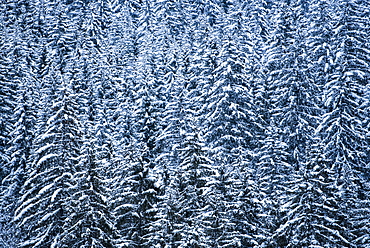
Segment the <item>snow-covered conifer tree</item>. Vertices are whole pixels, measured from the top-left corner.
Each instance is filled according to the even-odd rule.
[[[88,125],[81,150],[81,154],[79,158],[78,171],[74,174],[73,179],[76,183],[72,189],[69,198],[67,199],[68,203],[67,209],[69,214],[65,219],[63,225],[63,231],[60,235],[58,243],[58,247],[84,247],[88,248],[92,247],[107,248],[115,247],[114,244],[115,233],[112,213],[110,212],[108,199],[109,191],[106,187],[106,183],[104,179],[105,175],[103,173],[105,168],[99,164],[99,160],[95,157],[96,151],[94,145],[94,138],[90,135],[92,127]]]
[[[367,80],[369,72],[369,46],[367,41],[369,36],[369,27],[364,14],[369,12],[366,5],[359,1],[340,1],[336,3],[335,16],[332,20],[331,25],[333,32],[329,45],[332,52],[332,65],[328,80],[324,86],[324,99],[325,113],[317,130],[322,137],[325,155],[331,162],[332,167],[335,171],[337,180],[337,187],[341,189],[341,202],[339,211],[347,214],[341,225],[345,227],[347,232],[346,243],[344,241],[339,245],[364,245],[365,239],[358,238],[366,234],[354,227],[352,219],[359,217],[367,211],[356,211],[368,200],[368,187],[365,176],[368,166],[365,159],[366,149],[365,130],[363,124],[367,118],[364,111],[364,105],[366,93]]]
[[[153,237],[156,235],[155,230],[152,225],[157,219],[158,213],[157,215],[156,205],[159,201],[159,190],[157,187],[156,178],[152,173],[152,169],[143,158],[139,151],[136,153],[131,152],[129,155],[130,157],[124,165],[124,169],[121,173],[120,189],[116,191],[117,197],[113,203],[115,207],[116,225],[119,236],[117,243],[118,246],[127,247],[152,247],[160,242]]]
[[[61,234],[65,218],[70,214],[67,207],[69,203],[66,201],[69,197],[74,184],[73,179],[73,175],[76,171],[77,159],[79,155],[81,138],[80,125],[77,119],[75,101],[74,96],[70,89],[61,85],[58,90],[59,96],[54,102],[50,111],[50,117],[45,125],[46,129],[42,134],[37,137],[34,145],[35,149],[31,163],[26,167],[27,178],[22,188],[22,196],[19,201],[19,206],[16,210],[14,220],[23,233],[27,233],[27,235],[23,235],[20,245],[26,247],[33,247],[58,246],[59,236]]]
[[[33,68],[35,65],[34,47],[39,45],[33,43],[39,36],[37,21],[37,8],[34,1],[9,1],[1,3],[1,9],[0,20],[1,18],[0,33],[1,59],[0,66],[1,70],[0,89],[0,114],[1,118],[0,125],[0,192],[0,246],[9,247],[15,247],[17,235],[13,223],[11,222],[17,202],[20,196],[20,188],[25,179],[25,170],[30,154],[35,121],[35,108],[34,104],[35,90],[35,81],[33,78]]]
[[[194,127],[193,132],[189,131],[186,135],[180,147],[180,156],[181,160],[180,167],[177,171],[178,182],[177,185],[178,198],[176,199],[177,209],[178,212],[176,214],[178,223],[175,222],[172,231],[175,236],[172,242],[172,246],[181,247],[209,247],[207,224],[202,220],[204,215],[211,203],[207,201],[205,194],[207,189],[206,185],[209,180],[210,182],[211,177],[215,172],[210,161],[206,156],[205,145],[201,141],[197,130]]]
[[[73,175],[77,170],[77,159],[80,153],[81,141],[81,125],[77,117],[78,109],[76,95],[74,90],[76,82],[73,78],[71,63],[74,49],[73,31],[68,22],[67,7],[61,3],[47,2],[45,6],[47,13],[45,14],[51,25],[47,29],[48,47],[47,70],[42,79],[41,102],[47,108],[41,110],[35,132],[36,136],[34,141],[31,159],[26,169],[27,177],[21,190],[22,196],[19,200],[14,219],[23,234],[18,245],[25,247],[59,247],[59,236],[62,232],[65,219],[69,214],[67,206],[73,184]],[[51,28],[58,26],[58,30]]]

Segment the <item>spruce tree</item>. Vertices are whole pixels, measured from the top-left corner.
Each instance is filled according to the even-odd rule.
[[[204,98],[208,99],[203,106],[203,110],[206,114],[205,115],[206,134],[207,142],[211,143],[211,148],[212,156],[219,165],[225,165],[234,163],[237,156],[245,156],[247,147],[253,136],[253,132],[251,126],[253,122],[253,113],[250,109],[251,100],[247,83],[244,78],[245,62],[245,56],[231,39],[224,40],[224,46],[218,55],[219,59],[217,62],[219,66],[214,71],[215,82],[210,87]]]
[[[325,91],[324,100],[326,112],[317,131],[323,136],[324,151],[336,173],[337,185],[341,190],[341,199],[340,210],[346,216],[341,225],[345,227],[347,232],[346,242],[339,245],[347,246],[354,245],[364,233],[357,231],[352,220],[367,212],[357,211],[358,202],[364,201],[364,206],[368,198],[368,190],[364,176],[367,166],[365,159],[365,130],[362,125],[366,119],[362,103],[364,102],[366,82],[368,70],[368,25],[361,9],[365,7],[360,1],[341,1],[337,3],[335,11],[339,14],[332,20],[332,28],[334,32],[330,44],[333,56],[332,61],[332,70],[324,87]]]
[[[262,201],[262,219],[263,223],[260,227],[261,242],[264,247],[285,247],[289,241],[287,235],[281,235],[277,232],[286,220],[286,214],[288,210],[284,207],[288,200],[288,187],[290,187],[289,182],[291,183],[294,169],[288,162],[289,151],[288,146],[281,138],[282,132],[272,121],[269,128],[266,131],[265,138],[262,142],[262,146],[256,156],[256,173],[258,177],[257,182],[258,183]]]
[[[11,220],[14,214],[16,203],[19,199],[20,195],[20,188],[25,179],[25,168],[29,159],[33,135],[35,120],[34,109],[35,85],[35,81],[33,77],[33,67],[35,67],[33,46],[38,46],[32,43],[39,37],[38,27],[36,19],[33,15],[37,15],[37,9],[34,1],[9,1],[1,3],[1,38],[0,45],[2,50],[0,67],[1,73],[0,85],[1,91],[0,115],[2,116],[0,123],[1,128],[0,135],[0,165],[1,163],[0,176],[1,185],[0,194],[0,209],[1,215],[0,234],[0,242],[5,247],[10,247],[15,246],[17,234],[13,224]]]
[[[274,10],[274,15],[271,15],[271,22],[274,26],[268,41],[269,47],[267,51],[269,75],[269,88],[275,93],[271,95],[273,107],[272,110],[280,129],[286,133],[283,138],[285,142],[289,145],[289,162],[298,169],[300,163],[305,161],[305,143],[309,142],[310,136],[316,126],[315,111],[314,98],[317,91],[313,82],[309,80],[307,73],[307,66],[305,40],[305,29],[306,21],[302,1],[294,1],[289,4],[285,3],[276,4]]]
[[[283,247],[309,247],[313,245],[320,247],[345,247],[350,246],[346,238],[348,230],[341,224],[346,217],[344,212],[340,210],[341,198],[340,188],[336,186],[336,174],[330,164],[330,160],[325,158],[325,154],[322,154],[323,147],[320,144],[320,140],[317,136],[309,145],[311,145],[307,148],[308,160],[300,167],[299,176],[295,176],[295,180],[287,191],[289,199],[284,206],[290,210],[286,215],[284,222],[274,234],[276,236],[286,236],[289,242]]]
[[[24,83],[18,86],[17,105],[12,119],[16,120],[13,129],[10,133],[11,141],[11,146],[9,147],[10,161],[8,165],[11,171],[9,175],[3,180],[2,185],[1,204],[3,223],[3,228],[1,233],[5,234],[4,241],[9,243],[9,247],[12,243],[16,243],[16,237],[20,237],[22,233],[18,233],[12,221],[17,204],[21,196],[21,189],[27,177],[27,172],[26,170],[30,161],[31,153],[31,149],[34,137],[34,130],[36,122],[35,110],[36,110],[33,90],[35,91],[33,83],[25,79]]]
[[[176,247],[210,247],[207,227],[208,225],[204,220],[204,211],[208,211],[211,203],[206,198],[207,184],[215,172],[210,161],[206,156],[205,144],[200,139],[198,132],[194,128],[194,132],[187,132],[180,149],[181,167],[177,170],[178,178],[178,182],[177,187],[178,197],[176,200],[178,212],[176,214],[178,223],[174,223],[172,232],[173,232],[175,236],[173,242]]]
[[[154,238],[155,233],[152,224],[156,222],[158,214],[157,213],[156,205],[159,201],[158,194],[159,189],[157,188],[156,179],[152,173],[149,165],[140,154],[141,152],[131,153],[130,158],[125,165],[120,185],[120,189],[117,193],[118,197],[114,202],[115,209],[114,210],[116,218],[116,226],[119,237],[117,241],[116,240],[118,246],[127,247],[153,247],[154,244],[158,244],[159,241]]]
[[[99,160],[95,158],[97,152],[94,147],[94,139],[88,133],[92,131],[86,131],[83,144],[81,148],[81,155],[79,158],[78,170],[74,175],[74,180],[76,184],[71,191],[68,201],[69,203],[67,207],[69,214],[64,221],[63,226],[63,233],[61,233],[57,247],[94,247],[107,248],[114,247],[114,241],[115,236],[113,218],[109,208],[108,197],[109,190],[105,186],[104,173],[104,167],[99,164]]]
[[[70,214],[67,207],[72,188],[74,184],[73,175],[76,171],[77,159],[80,153],[81,141],[81,127],[77,116],[78,108],[75,91],[76,82],[73,77],[72,64],[74,53],[75,44],[72,37],[75,31],[68,21],[68,9],[66,5],[50,1],[45,3],[46,17],[49,21],[49,26],[45,28],[48,41],[46,63],[47,69],[40,79],[43,84],[41,90],[41,97],[40,102],[46,107],[45,111],[40,109],[35,134],[31,159],[26,169],[27,177],[21,190],[22,196],[19,200],[14,219],[23,234],[20,241],[19,246],[28,247],[56,247],[60,246],[59,240],[66,217]]]
[[[23,247],[43,247],[48,246],[55,247],[59,245],[59,235],[62,233],[65,220],[69,214],[67,201],[71,193],[71,189],[74,184],[73,175],[76,171],[76,162],[80,152],[80,143],[81,139],[80,126],[75,114],[76,110],[74,96],[70,89],[61,87],[59,90],[59,98],[55,100],[51,110],[51,116],[46,124],[45,132],[37,137],[35,141],[32,161],[26,169],[28,176],[22,188],[22,196],[19,202],[19,206],[16,210],[14,220],[23,233],[27,233],[27,235],[23,235],[19,245]]]

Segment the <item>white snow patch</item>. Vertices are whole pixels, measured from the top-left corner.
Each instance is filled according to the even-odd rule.
[[[51,198],[51,202],[54,202],[55,199],[58,194],[62,189],[57,189],[53,194]]]
[[[40,190],[38,194],[38,195],[42,195],[43,194],[51,188],[53,187],[54,183],[47,185]]]
[[[37,162],[36,166],[38,166],[44,162],[54,157],[56,157],[59,155],[57,154],[49,154],[43,157]]]

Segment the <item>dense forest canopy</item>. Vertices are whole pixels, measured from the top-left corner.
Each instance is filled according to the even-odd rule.
[[[288,247],[301,248],[370,247],[370,2],[365,0],[56,0],[1,0],[0,9],[0,248],[185,248]]]

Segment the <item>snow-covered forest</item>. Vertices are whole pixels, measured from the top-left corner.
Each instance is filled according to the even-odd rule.
[[[0,0],[0,248],[9,248],[246,248],[250,247],[277,248],[313,248],[370,248],[370,2],[365,0]]]

